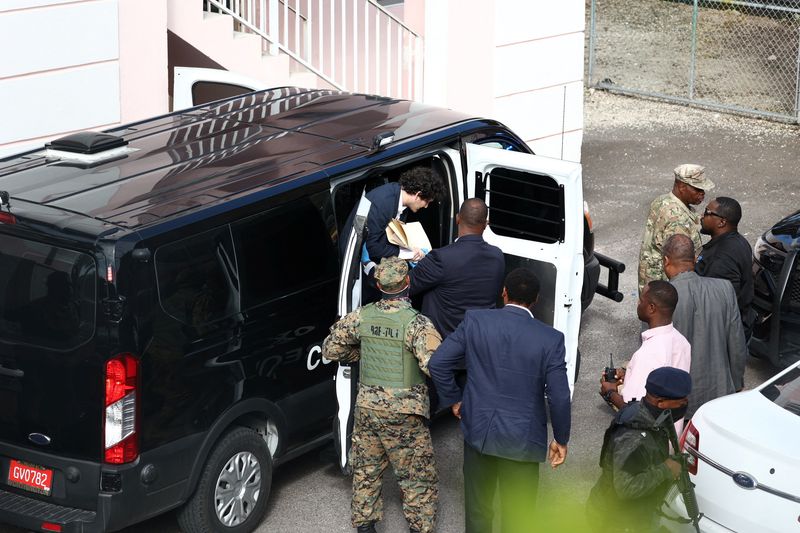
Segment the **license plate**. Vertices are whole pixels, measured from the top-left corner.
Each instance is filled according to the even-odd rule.
[[[51,469],[42,468],[38,466],[12,459],[10,462],[8,478],[8,484],[15,487],[44,495],[49,496],[51,492],[53,473]]]

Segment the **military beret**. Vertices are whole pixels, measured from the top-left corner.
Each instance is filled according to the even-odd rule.
[[[397,257],[388,257],[382,259],[380,263],[375,270],[375,278],[380,285],[382,292],[390,294],[399,292],[406,288],[406,284],[405,280],[408,273],[408,265],[406,261]]]
[[[687,397],[691,391],[691,377],[689,373],[683,370],[672,367],[665,367],[656,368],[648,375],[645,386],[647,393],[663,398],[672,399],[677,399]]]
[[[674,171],[675,179],[681,181],[699,189],[706,191],[713,189],[715,185],[712,181],[705,176],[705,167],[694,164],[682,164],[675,168]]]

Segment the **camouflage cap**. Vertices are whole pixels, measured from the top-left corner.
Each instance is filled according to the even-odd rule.
[[[694,164],[682,164],[674,169],[675,180],[676,179],[687,184],[704,191],[709,191],[715,187],[714,183],[705,176],[705,167]]]
[[[382,259],[380,263],[375,270],[375,278],[381,287],[381,291],[385,293],[391,294],[400,292],[405,289],[407,285],[406,280],[408,273],[408,265],[406,261],[397,257],[388,257]]]

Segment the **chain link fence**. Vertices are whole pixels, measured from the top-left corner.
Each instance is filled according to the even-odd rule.
[[[646,96],[721,110],[750,114],[790,122],[800,123],[800,0],[774,0],[761,2],[692,0],[586,0],[589,20],[588,86],[629,94]]]

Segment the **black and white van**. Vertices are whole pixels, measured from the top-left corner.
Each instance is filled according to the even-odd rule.
[[[454,240],[456,211],[463,199],[479,195],[489,204],[492,224],[484,237],[504,250],[508,270],[524,264],[536,270],[544,283],[536,315],[565,333],[569,373],[574,377],[585,263],[594,264],[583,252],[584,223],[580,165],[533,156],[525,144],[502,124],[412,102],[323,90],[279,88],[233,97],[99,133],[76,134],[49,143],[45,148],[0,159],[0,521],[36,531],[115,531],[177,507],[184,531],[252,531],[264,516],[273,468],[331,439],[337,407],[336,388],[347,397],[346,371],[321,358],[321,343],[335,319],[358,304],[355,275],[360,271],[355,253],[341,261],[337,239],[347,231],[342,226],[364,191],[392,180],[411,165],[430,165],[447,181],[449,197],[417,214],[436,248]]]

